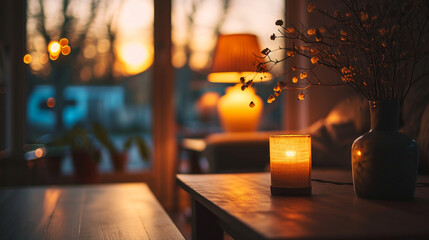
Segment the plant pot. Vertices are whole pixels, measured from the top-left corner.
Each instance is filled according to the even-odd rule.
[[[62,146],[48,146],[46,150],[47,152],[46,160],[47,162],[47,166],[48,172],[50,176],[57,177],[61,175],[61,168],[65,154],[68,149],[68,147]]]
[[[119,152],[121,153],[117,153],[111,154],[111,156],[112,160],[115,171],[122,172],[125,170],[125,167],[128,161],[128,156],[127,152]]]
[[[352,146],[352,163],[354,190],[357,196],[361,198],[392,200],[408,200],[413,198],[416,186],[418,167],[418,150],[416,142],[412,139],[399,131],[399,100],[387,100],[385,101],[370,101],[371,130],[355,140]]]
[[[74,171],[75,176],[78,183],[86,184],[97,183],[98,181],[98,164],[94,158],[94,155],[98,155],[97,158],[98,160],[100,156],[99,150],[92,154],[87,151],[79,150],[73,150],[72,155]]]
[[[49,156],[45,159],[47,159],[47,164],[48,172],[50,176],[59,176],[61,173],[61,168],[63,156]]]

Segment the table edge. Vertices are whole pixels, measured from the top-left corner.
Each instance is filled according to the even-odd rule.
[[[205,175],[203,174],[176,174],[176,183],[183,189],[190,194],[193,199],[201,204],[213,213],[220,220],[222,224],[222,228],[227,231],[230,235],[234,237],[237,235],[236,232],[240,232],[239,239],[260,240],[260,239],[265,240],[266,238],[261,234],[253,229],[249,226],[215,204],[197,192],[193,189],[186,185],[180,177],[183,175]],[[232,221],[234,225],[238,226],[236,230],[230,228]],[[243,236],[240,234],[244,234]]]

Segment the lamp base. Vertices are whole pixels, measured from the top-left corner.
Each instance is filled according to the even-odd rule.
[[[301,188],[286,188],[270,186],[271,192],[272,195],[279,196],[310,196],[312,193],[312,189],[311,187]]]

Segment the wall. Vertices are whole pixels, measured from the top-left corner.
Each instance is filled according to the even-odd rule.
[[[26,78],[26,67],[22,59],[25,53],[26,7],[26,0],[8,0],[0,2],[0,44],[2,44],[8,64],[6,71],[8,74],[5,85],[2,91],[5,91],[6,96],[2,95],[3,101],[0,102],[3,105],[6,101],[6,107],[0,106],[0,114],[3,119],[0,123],[2,128],[0,131],[0,136],[2,139],[2,145],[8,149],[8,155],[15,159],[23,160],[23,147],[25,143],[25,119],[26,121],[25,111],[21,111],[25,108]],[[3,124],[7,125],[5,130]]]
[[[336,104],[342,100],[357,95],[356,91],[350,87],[346,86],[336,87],[327,87],[320,86],[316,87],[312,87],[304,91],[305,96],[305,100],[299,101],[297,98],[299,91],[295,90],[287,90],[285,95],[283,98],[283,104],[284,108],[283,115],[284,122],[283,129],[290,130],[296,130],[303,129],[320,119],[325,117]],[[307,7],[308,1],[296,0],[286,0],[286,17],[289,22],[296,26],[313,26],[322,21],[313,14],[307,14]],[[339,77],[334,73],[327,69],[320,69],[317,73],[318,76],[321,81],[335,81]],[[286,69],[290,69],[294,64],[310,64],[308,60],[298,59],[289,64],[285,64]],[[318,1],[312,1],[318,6],[322,6],[325,8],[333,5],[331,1],[316,0]],[[291,77],[286,76],[289,80]]]

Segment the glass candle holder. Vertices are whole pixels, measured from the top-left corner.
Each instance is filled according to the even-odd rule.
[[[311,137],[308,135],[274,135],[269,138],[270,152],[271,189],[272,195],[287,196],[311,195]]]

